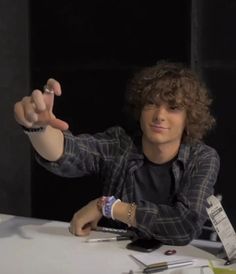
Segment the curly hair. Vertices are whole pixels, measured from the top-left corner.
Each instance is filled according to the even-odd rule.
[[[207,89],[192,70],[179,63],[160,62],[156,65],[151,67],[147,67],[135,74],[135,75],[129,83],[127,88],[126,99],[128,104],[128,108],[134,116],[134,117],[138,122],[143,107],[148,104],[156,104],[165,103],[172,107],[180,107],[186,110],[186,127],[183,134],[182,141],[185,142],[193,142],[200,141],[203,137],[215,124],[215,120],[210,111],[210,106],[212,102]]]

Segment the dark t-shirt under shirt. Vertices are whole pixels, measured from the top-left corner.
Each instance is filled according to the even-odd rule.
[[[172,171],[172,163],[174,159],[166,163],[162,164],[157,164],[150,161],[145,157],[144,164],[140,169],[136,170],[135,174],[134,199],[136,201],[146,200],[153,203],[158,204],[162,203],[163,204],[168,204],[170,203],[174,188],[174,181]]]

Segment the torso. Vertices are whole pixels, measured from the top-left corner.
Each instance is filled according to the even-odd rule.
[[[145,200],[157,204],[163,203],[165,204],[169,204],[173,193],[174,187],[174,180],[172,170],[172,163],[174,159],[166,163],[160,165],[152,162],[145,158],[143,166],[134,173],[135,182],[134,185],[134,200],[137,201]]]

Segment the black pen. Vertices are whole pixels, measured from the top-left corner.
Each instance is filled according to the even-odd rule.
[[[188,261],[178,260],[180,261],[166,262],[162,262],[148,265],[144,268],[143,273],[153,273],[162,271],[173,268],[188,266],[193,264],[193,261]]]
[[[98,227],[100,226],[96,227],[95,231],[109,232],[113,233],[122,234],[127,234],[128,232],[128,231],[124,229],[120,229],[107,227]]]
[[[86,242],[95,242],[93,243],[100,242],[104,242],[115,241],[130,240],[130,237],[128,236],[123,235],[119,235],[119,236],[110,237],[98,238],[91,238],[86,240]]]

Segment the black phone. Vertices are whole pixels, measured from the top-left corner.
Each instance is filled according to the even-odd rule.
[[[134,240],[126,245],[126,248],[129,249],[142,252],[151,252],[159,248],[162,244],[161,242],[155,239],[143,239],[139,238],[139,239]]]

